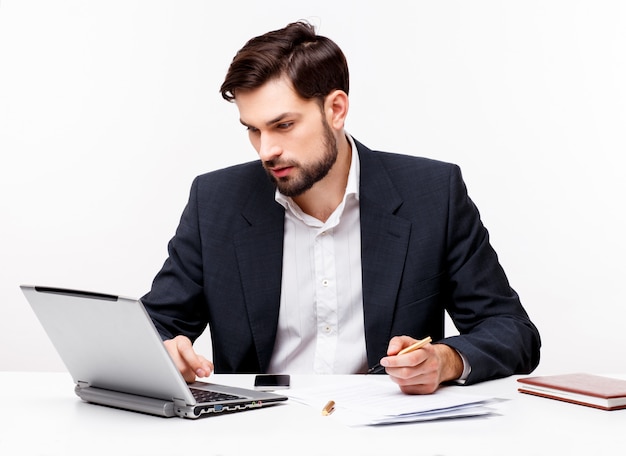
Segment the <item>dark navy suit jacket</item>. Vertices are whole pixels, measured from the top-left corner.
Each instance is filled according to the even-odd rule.
[[[455,348],[466,357],[472,368],[467,383],[532,371],[539,362],[540,337],[508,281],[488,238],[477,209],[468,196],[459,168],[455,165],[417,157],[372,151],[357,142],[360,164],[360,200],[363,300],[367,356],[370,367],[380,361],[392,336],[403,335],[422,338],[428,335]],[[275,190],[258,160],[205,174],[194,179],[188,202],[175,235],[168,245],[169,257],[155,278],[151,290],[142,300],[164,340],[183,333],[195,341],[209,323],[213,347],[213,360],[216,373],[241,373],[264,372],[268,367],[276,335],[280,300],[284,222],[284,208],[273,199]],[[444,313],[447,309],[461,335],[444,339]]]

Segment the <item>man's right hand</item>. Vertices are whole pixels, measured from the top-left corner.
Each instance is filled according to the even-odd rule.
[[[185,336],[179,335],[172,339],[164,341],[164,344],[175,364],[183,376],[186,382],[191,383],[195,381],[197,377],[209,377],[213,371],[214,367],[212,363],[202,356],[196,353],[189,338]]]

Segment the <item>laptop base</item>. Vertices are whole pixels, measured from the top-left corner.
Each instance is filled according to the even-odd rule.
[[[86,402],[118,408],[143,413],[165,417],[172,417],[177,416],[174,410],[174,403],[171,401],[167,401],[160,399],[145,397],[93,387],[83,387],[76,385],[75,392],[80,398]]]

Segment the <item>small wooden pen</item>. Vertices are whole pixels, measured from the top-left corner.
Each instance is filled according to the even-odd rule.
[[[333,413],[335,409],[335,402],[332,400],[330,400],[324,407],[322,410],[322,414],[323,416],[327,416]]]
[[[416,350],[421,348],[432,341],[431,337],[428,336],[422,339],[407,347],[398,352],[396,356],[404,354],[409,353]],[[383,372],[385,368],[379,364],[377,364],[367,371],[368,374],[374,374],[378,373]]]

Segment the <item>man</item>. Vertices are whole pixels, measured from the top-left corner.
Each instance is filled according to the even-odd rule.
[[[197,176],[176,233],[168,245],[169,256],[143,301],[175,362],[187,381],[215,372],[363,373],[379,362],[404,393],[415,394],[433,393],[445,381],[460,381],[468,384],[518,373],[530,373],[539,363],[540,338],[499,264],[477,210],[467,195],[458,166],[416,157],[371,151],[343,130],[349,106],[348,68],[344,55],[334,42],[317,34],[309,24],[299,22],[250,40],[234,57],[221,89],[222,96],[237,105],[241,122],[261,160]],[[213,363],[196,353],[191,343],[210,325],[213,348]],[[461,335],[444,338],[444,311],[449,313]],[[418,351],[397,355],[400,350],[429,335],[434,341]]]

